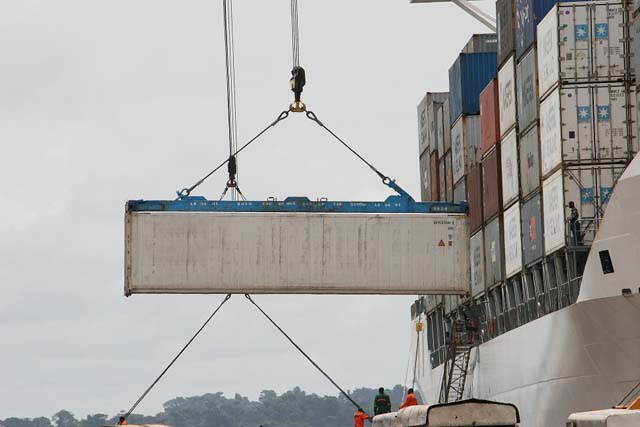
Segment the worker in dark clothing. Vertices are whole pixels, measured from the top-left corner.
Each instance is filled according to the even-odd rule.
[[[354,414],[354,427],[364,427],[364,424],[365,420],[370,420],[370,417],[360,408],[358,408],[356,412]]]
[[[579,213],[573,201],[571,201],[567,204],[570,210],[569,221],[570,230],[572,241],[574,245],[582,245],[582,239],[580,227],[579,217]]]
[[[120,416],[119,418],[118,425],[128,425],[128,423],[125,417],[124,416]]]
[[[374,400],[374,414],[377,415],[391,412],[391,404],[390,397],[383,391],[385,391],[383,387],[378,388],[379,393],[376,396]]]
[[[411,388],[407,390],[407,395],[405,399],[405,400],[400,407],[400,409],[402,409],[410,406],[414,406],[418,404],[417,399],[412,388]]]

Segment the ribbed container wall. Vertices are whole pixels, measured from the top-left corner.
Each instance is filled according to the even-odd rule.
[[[520,193],[522,198],[527,198],[530,194],[540,190],[540,145],[538,127],[535,126],[526,133],[520,137]]]
[[[522,57],[516,68],[517,96],[517,114],[519,131],[523,133],[536,123],[539,117],[539,99],[537,73],[537,56],[535,47]]]
[[[488,33],[484,34],[474,34],[470,39],[462,50],[461,53],[471,54],[476,53],[486,53],[497,52],[498,40],[498,36],[494,33]]]
[[[632,39],[631,44],[630,52],[632,69],[636,71],[636,84],[640,84],[640,76],[637,74],[640,73],[640,7],[636,11],[631,14],[630,23],[630,34]]]
[[[515,77],[515,61],[512,55],[500,69],[498,73],[499,92],[500,130],[501,139],[512,129],[516,126],[517,116],[517,106],[516,93],[517,93]]]
[[[435,152],[430,155],[430,162],[431,184],[431,200],[436,201],[440,200],[440,186],[439,171],[438,154],[439,153]]]
[[[522,205],[522,243],[523,261],[525,266],[529,266],[540,260],[544,254],[542,223],[542,207],[541,194],[538,192]]]
[[[448,170],[447,159],[442,157],[439,161],[439,184],[440,194],[439,201],[447,201],[447,194],[449,190],[446,179]]]
[[[448,98],[450,94],[443,92],[427,92],[417,107],[418,115],[419,143],[419,153],[420,155],[428,149],[432,152],[436,150],[437,147],[436,138],[437,127],[436,122],[436,109],[444,103]]]
[[[504,212],[505,266],[505,277],[509,278],[522,270],[522,252],[521,217],[520,204],[518,202]]]
[[[430,161],[430,157],[427,153],[423,153],[419,159],[420,170],[421,194],[421,201],[430,201],[432,196],[431,191],[431,182]]]
[[[504,277],[504,271],[503,226],[502,217],[498,216],[484,227],[485,264],[486,276],[485,288],[488,288],[493,285],[502,281]]]
[[[506,208],[519,199],[519,170],[518,151],[517,136],[514,128],[501,142],[501,166],[503,207]]]
[[[567,245],[572,246],[581,245],[583,241],[592,241],[595,235],[596,228],[587,226],[596,220],[606,208],[609,196],[615,183],[623,171],[625,167],[614,165],[596,166],[573,168],[562,168],[543,181],[544,240],[545,254],[547,255]],[[585,226],[580,228],[579,233],[574,234],[570,227],[570,219],[571,210],[568,205],[572,202],[577,210],[581,224]]]
[[[623,83],[600,83],[568,85],[556,88],[548,97],[541,102],[540,111],[541,166],[543,177],[547,177],[562,165],[569,166],[630,160],[638,150],[638,142],[635,127],[629,126],[628,118],[636,115],[636,96],[634,87]]]
[[[481,131],[481,148],[483,156],[495,146],[499,140],[500,133],[499,112],[498,89],[498,80],[493,78],[480,94],[480,109]]]
[[[542,98],[562,82],[566,83],[623,81],[626,76],[629,52],[629,41],[625,34],[627,14],[622,2],[603,1],[597,2],[562,4],[555,5],[538,26],[538,58],[540,93]],[[633,76],[633,70],[629,70]]]
[[[450,114],[450,124],[452,125],[462,114],[469,115],[479,114],[479,94],[489,81],[495,77],[497,69],[496,60],[496,53],[481,53],[467,54],[461,53],[449,70]]]
[[[515,15],[515,0],[496,0],[496,19],[497,29],[498,51],[498,64],[500,65],[504,63],[507,59],[515,50],[515,26],[516,22]]]
[[[468,200],[467,191],[467,186],[466,177],[464,177],[454,185],[453,202],[457,203]]]
[[[454,198],[453,191],[453,182],[452,159],[452,155],[450,149],[445,156],[446,168],[446,185],[447,189],[446,196],[446,201],[453,202]]]
[[[483,200],[483,216],[486,224],[502,211],[502,186],[501,165],[500,146],[497,146],[485,156],[482,162]]]
[[[471,236],[470,241],[470,256],[471,278],[471,294],[473,298],[485,291],[485,259],[484,236],[483,230],[481,230]]]
[[[482,227],[483,223],[482,189],[482,172],[481,165],[477,165],[471,168],[467,178],[467,187],[469,208],[470,228],[470,232],[474,233]]]
[[[559,0],[515,0],[516,18],[516,33],[515,42],[516,58],[521,58],[524,53],[536,43],[536,28],[539,22],[546,16],[549,11]]]
[[[470,167],[478,164],[481,158],[481,146],[480,115],[462,115],[454,124],[451,130],[453,171],[453,179],[455,183],[468,173]]]

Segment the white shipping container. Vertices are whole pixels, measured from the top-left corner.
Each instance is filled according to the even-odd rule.
[[[421,214],[274,213],[202,212],[130,212],[126,213],[125,240],[125,294],[142,293],[185,293],[356,294],[467,294],[470,290],[469,245],[469,227],[466,215]]]
[[[480,115],[462,115],[454,124],[451,130],[453,173],[453,181],[457,182],[468,173],[468,169],[478,163],[482,158],[481,147]]]
[[[456,182],[461,178],[466,175],[466,153],[464,141],[464,136],[463,117],[460,117],[454,124],[451,130],[452,152],[452,171],[453,181]]]
[[[470,255],[471,277],[471,294],[473,298],[485,290],[485,265],[484,242],[483,231],[481,230],[470,238]]]
[[[561,169],[543,182],[543,191],[544,237],[545,251],[547,255],[563,247],[568,243],[574,246],[575,239],[571,232],[569,223],[570,213],[569,202],[573,202],[575,207],[578,211],[580,231],[583,241],[588,243],[593,240],[600,220],[606,211],[606,206],[613,187],[624,169],[619,166],[604,165],[597,167]]]
[[[522,245],[521,226],[520,203],[515,203],[512,207],[506,210],[504,214],[505,263],[505,272],[507,278],[522,270]]]
[[[429,148],[431,153],[436,150],[436,108],[444,103],[448,98],[448,93],[440,92],[436,93],[432,92],[427,92],[417,107],[418,115],[419,139],[419,155]]]
[[[514,128],[501,142],[501,160],[502,182],[503,208],[508,206],[519,197],[519,173],[518,150],[516,132]]]
[[[448,125],[449,121],[449,117],[447,113],[447,122],[445,125],[444,118],[444,105],[437,107],[436,112],[436,141],[437,149],[439,156],[443,156],[445,152],[444,146],[445,128],[450,138],[450,128]]]
[[[515,62],[513,54],[500,69],[498,73],[499,94],[500,128],[500,134],[502,138],[516,123],[516,95],[515,72]]]
[[[629,54],[625,32],[625,11],[622,1],[594,1],[592,2],[558,3],[538,25],[538,55],[540,91],[542,99],[560,81],[606,81],[619,80],[625,77],[625,61]]]
[[[619,83],[609,84],[578,84],[556,88],[540,105],[541,170],[545,177],[562,163],[570,165],[590,164],[596,162],[607,162],[627,159],[638,151],[636,131],[627,118],[635,116],[635,89]]]

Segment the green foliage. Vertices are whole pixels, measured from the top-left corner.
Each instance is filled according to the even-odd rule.
[[[298,386],[280,395],[271,390],[265,390],[260,395],[258,401],[252,401],[238,394],[229,398],[220,393],[209,393],[201,396],[177,397],[165,403],[163,412],[152,416],[133,414],[128,418],[130,424],[163,424],[178,427],[352,427],[355,408],[344,396],[321,396],[303,391]],[[109,418],[106,414],[98,413],[79,420],[71,413],[62,409],[50,419],[43,417],[31,419],[9,418],[0,421],[1,427],[98,427],[117,424],[118,415]],[[360,388],[349,392],[351,398],[361,405],[365,412],[373,415],[373,403],[378,387],[374,389]],[[398,385],[386,390],[391,398],[393,410],[397,410],[403,398],[403,387]]]

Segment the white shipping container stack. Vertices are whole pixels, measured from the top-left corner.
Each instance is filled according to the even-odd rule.
[[[438,151],[438,112],[449,96],[447,92],[427,92],[417,107],[418,119],[418,134],[420,166],[421,192],[421,199],[424,201],[432,200],[432,186],[438,186],[439,182],[432,182],[431,159],[431,155]]]
[[[568,246],[588,245],[592,241],[612,188],[624,167],[638,151],[637,129],[635,122],[637,101],[635,85],[635,66],[631,65],[633,31],[625,31],[629,22],[629,12],[622,1],[591,1],[556,4],[538,25],[538,73],[540,100],[540,156],[542,184],[544,236],[545,255]],[[579,221],[572,221],[570,203],[578,210]]]

